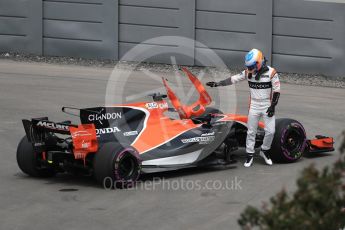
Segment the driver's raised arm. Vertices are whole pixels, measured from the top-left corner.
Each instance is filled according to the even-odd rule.
[[[217,82],[207,82],[206,85],[212,87],[225,86],[229,85],[236,84],[236,83],[246,79],[246,76],[245,71],[242,71],[242,72],[236,75],[231,76],[228,78],[224,80]]]

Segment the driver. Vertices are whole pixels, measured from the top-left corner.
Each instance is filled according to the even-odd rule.
[[[245,57],[245,63],[246,69],[238,74],[219,82],[207,82],[206,85],[213,87],[231,85],[244,80],[248,80],[250,91],[250,105],[247,124],[248,132],[247,130],[246,146],[247,158],[244,164],[245,167],[250,167],[253,162],[253,156],[255,152],[254,147],[258,124],[261,117],[262,117],[265,125],[265,136],[260,151],[260,156],[264,158],[267,165],[272,165],[272,161],[269,154],[275,131],[275,107],[278,103],[280,92],[280,83],[278,75],[275,69],[267,65],[266,64],[266,60],[262,52],[257,49],[253,49],[247,53]]]

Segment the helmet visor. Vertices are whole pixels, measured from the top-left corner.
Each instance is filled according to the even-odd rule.
[[[247,66],[247,69],[250,71],[254,70],[255,68],[256,70],[256,63],[250,66]]]

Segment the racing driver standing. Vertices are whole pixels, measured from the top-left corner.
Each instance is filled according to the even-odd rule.
[[[245,167],[250,167],[253,162],[253,156],[255,152],[255,140],[259,121],[262,116],[265,126],[265,136],[260,151],[260,156],[264,158],[267,165],[272,165],[272,161],[269,154],[275,131],[275,108],[278,103],[280,92],[280,83],[278,75],[275,69],[267,65],[266,64],[266,60],[262,52],[257,49],[253,49],[247,53],[245,57],[245,63],[246,69],[238,74],[219,82],[207,82],[206,84],[211,87],[225,86],[234,84],[240,81],[247,80],[250,88],[250,104],[247,125],[248,129],[247,131],[246,146],[247,158],[244,164]]]

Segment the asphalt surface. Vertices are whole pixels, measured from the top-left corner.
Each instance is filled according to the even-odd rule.
[[[0,61],[0,142],[1,150],[0,173],[0,229],[95,229],[230,229],[238,229],[237,220],[242,210],[248,205],[259,206],[284,187],[291,192],[295,189],[295,180],[302,169],[313,162],[319,167],[329,165],[339,157],[337,151],[320,157],[304,158],[293,164],[276,164],[271,167],[264,165],[260,157],[255,159],[253,167],[248,169],[241,166],[245,159],[243,150],[238,152],[238,163],[232,167],[182,170],[177,172],[159,173],[144,177],[140,188],[129,190],[103,190],[89,177],[62,175],[49,179],[37,179],[31,178],[22,173],[16,163],[16,147],[24,132],[21,123],[22,118],[48,116],[51,120],[60,121],[71,118],[59,111],[65,105],[82,107],[104,105],[106,85],[111,72],[111,68],[102,68],[39,64],[30,64],[7,61]],[[277,117],[287,117],[299,120],[304,126],[309,136],[321,134],[338,138],[345,126],[345,89],[328,88],[283,84],[281,100],[277,109]],[[123,94],[130,95],[161,87],[161,83],[138,72],[134,72],[127,81]],[[244,82],[236,86],[237,100],[236,109],[238,113],[247,113],[248,84]],[[207,181],[217,181],[227,185],[225,189],[205,187]],[[197,183],[204,187],[191,189],[191,183]],[[165,185],[156,183],[153,187],[153,181],[164,180]],[[189,189],[181,186],[189,180]],[[209,80],[207,75],[202,81]],[[180,182],[180,189],[175,185]],[[213,88],[210,93],[216,93]]]

